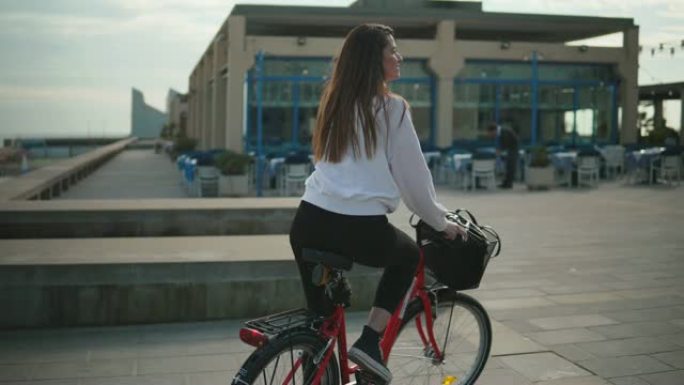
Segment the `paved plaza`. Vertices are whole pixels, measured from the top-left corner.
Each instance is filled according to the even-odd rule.
[[[675,385],[684,384],[684,216],[684,187],[633,186],[618,182],[602,182],[597,189],[561,189],[531,193],[519,185],[511,191],[481,192],[462,192],[444,186],[438,189],[439,199],[452,208],[465,207],[472,210],[481,221],[494,226],[503,237],[503,254],[490,264],[481,289],[469,292],[482,301],[492,318],[494,326],[493,354],[478,385]],[[224,320],[215,322],[44,330],[0,331],[0,384],[84,385],[89,384],[227,384],[251,350],[237,339],[237,332],[243,320]],[[352,339],[360,330],[365,317],[363,313],[351,313],[349,327]],[[391,221],[408,232],[409,213],[403,208],[391,216]],[[290,253],[282,247],[278,252]],[[196,250],[207,254],[212,250]]]

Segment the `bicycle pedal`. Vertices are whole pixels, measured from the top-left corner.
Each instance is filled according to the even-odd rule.
[[[374,374],[370,372],[359,369],[355,373],[356,381],[356,385],[386,385],[387,383],[382,379]]]

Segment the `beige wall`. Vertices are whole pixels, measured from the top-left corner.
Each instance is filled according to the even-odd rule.
[[[245,36],[245,16],[230,16],[190,77],[190,89],[197,91],[190,93],[190,113],[193,133],[197,135],[202,148],[221,147],[242,151],[243,145],[245,88],[244,81],[247,71],[253,66],[255,56],[260,49],[271,55],[314,57],[333,57],[342,45],[343,38],[307,38],[304,45],[299,45],[296,37],[258,36]],[[453,20],[439,22],[435,40],[422,40],[404,39],[397,42],[401,53],[407,58],[425,58],[437,77],[437,146],[449,146],[455,137],[466,137],[473,133],[459,131],[460,127],[454,127],[453,96],[453,80],[467,59],[520,60],[531,57],[533,51],[537,52],[541,61],[616,64],[622,79],[620,104],[623,108],[621,135],[622,143],[636,141],[635,130],[626,130],[625,127],[636,127],[638,27],[625,31],[625,48],[590,47],[586,52],[580,52],[578,47],[559,44],[512,42],[507,49],[502,49],[499,41],[460,41],[454,38],[458,26]],[[227,78],[224,84],[219,75],[223,69],[227,69]]]

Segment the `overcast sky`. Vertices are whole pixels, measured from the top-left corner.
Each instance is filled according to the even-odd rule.
[[[187,90],[188,76],[212,37],[231,10],[236,1],[204,0],[0,0],[0,138],[23,136],[125,136],[130,130],[131,87],[136,87],[144,93],[147,102],[160,109],[165,109],[165,96],[170,87],[182,92]],[[678,46],[674,58],[667,52],[652,56],[647,49],[640,57],[639,84],[684,81],[684,49],[679,46],[684,37],[684,0],[483,0],[484,11],[580,15],[634,18],[640,27],[640,42],[648,47],[664,42]],[[263,1],[244,1],[239,3],[319,5],[321,0],[305,0],[289,1],[267,0]],[[350,0],[327,0],[326,5],[347,6]],[[621,42],[619,37],[602,39],[601,44]]]

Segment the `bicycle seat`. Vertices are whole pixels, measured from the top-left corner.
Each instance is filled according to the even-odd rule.
[[[331,252],[307,248],[302,249],[302,257],[304,261],[315,263],[320,263],[330,268],[348,271],[352,269],[353,262],[350,258]]]

